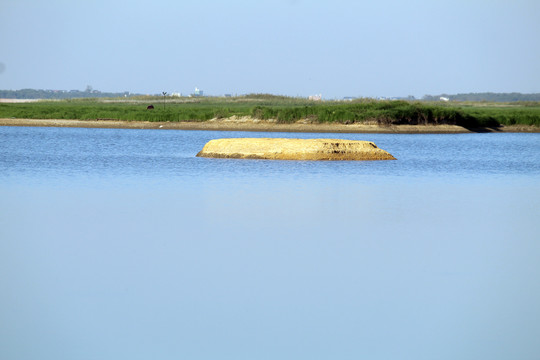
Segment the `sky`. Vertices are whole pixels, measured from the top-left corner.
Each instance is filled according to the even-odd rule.
[[[460,0],[446,1],[424,0],[380,0],[376,1],[340,0],[260,0],[256,1],[180,0],[125,1],[105,0],[0,0],[0,90],[34,89],[83,90],[88,86],[100,91],[157,94],[163,92],[189,94],[197,87],[209,95],[265,93],[293,96],[322,94],[323,98],[416,96],[476,92],[511,92],[540,93],[540,0]]]

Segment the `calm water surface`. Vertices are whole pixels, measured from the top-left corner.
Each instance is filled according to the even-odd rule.
[[[387,134],[308,134],[0,127],[0,359],[116,359],[536,359],[540,351],[540,231],[540,134],[391,135]],[[318,137],[369,140],[393,154],[398,161],[354,162],[307,162],[195,158],[196,154],[208,140],[223,137]]]

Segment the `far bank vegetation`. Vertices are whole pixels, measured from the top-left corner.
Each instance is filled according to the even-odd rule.
[[[407,124],[411,125],[444,124],[464,126],[468,128],[495,127],[502,125],[529,125],[540,126],[540,102],[512,103],[501,103],[471,102],[450,103],[418,101],[357,99],[350,101],[311,101],[304,98],[295,98],[263,94],[253,94],[247,96],[224,98],[211,97],[205,98],[140,97],[125,99],[76,99],[52,101],[41,101],[29,103],[0,103],[0,118],[55,119],[76,119],[85,120],[108,119],[131,121],[206,121],[212,119],[225,119],[233,116],[275,121],[279,123],[292,123],[300,121],[316,123],[338,123],[342,124],[365,123],[384,125]],[[147,105],[154,105],[154,109],[148,110]]]

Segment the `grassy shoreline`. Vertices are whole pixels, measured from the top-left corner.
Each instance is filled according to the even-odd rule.
[[[394,101],[378,101],[366,99],[345,102],[339,101],[328,101],[316,102],[300,98],[291,98],[267,95],[254,95],[236,98],[156,98],[152,97],[139,99],[84,99],[19,103],[0,103],[0,119],[54,119],[59,120],[148,122],[153,123],[197,123],[242,118],[248,118],[256,122],[269,122],[282,125],[291,125],[299,123],[326,125],[375,125],[381,127],[409,125],[418,126],[448,125],[461,127],[469,130],[480,129],[498,129],[514,125],[529,127],[540,127],[540,103],[441,103]],[[154,110],[148,110],[147,105],[154,105]]]

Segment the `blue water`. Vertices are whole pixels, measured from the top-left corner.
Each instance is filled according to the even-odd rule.
[[[389,134],[313,134],[0,127],[0,359],[102,359],[537,359],[540,349],[540,230],[540,134],[393,135]],[[397,161],[353,162],[313,162],[213,159],[194,157],[208,140],[223,137],[317,137],[369,140],[396,156]]]

